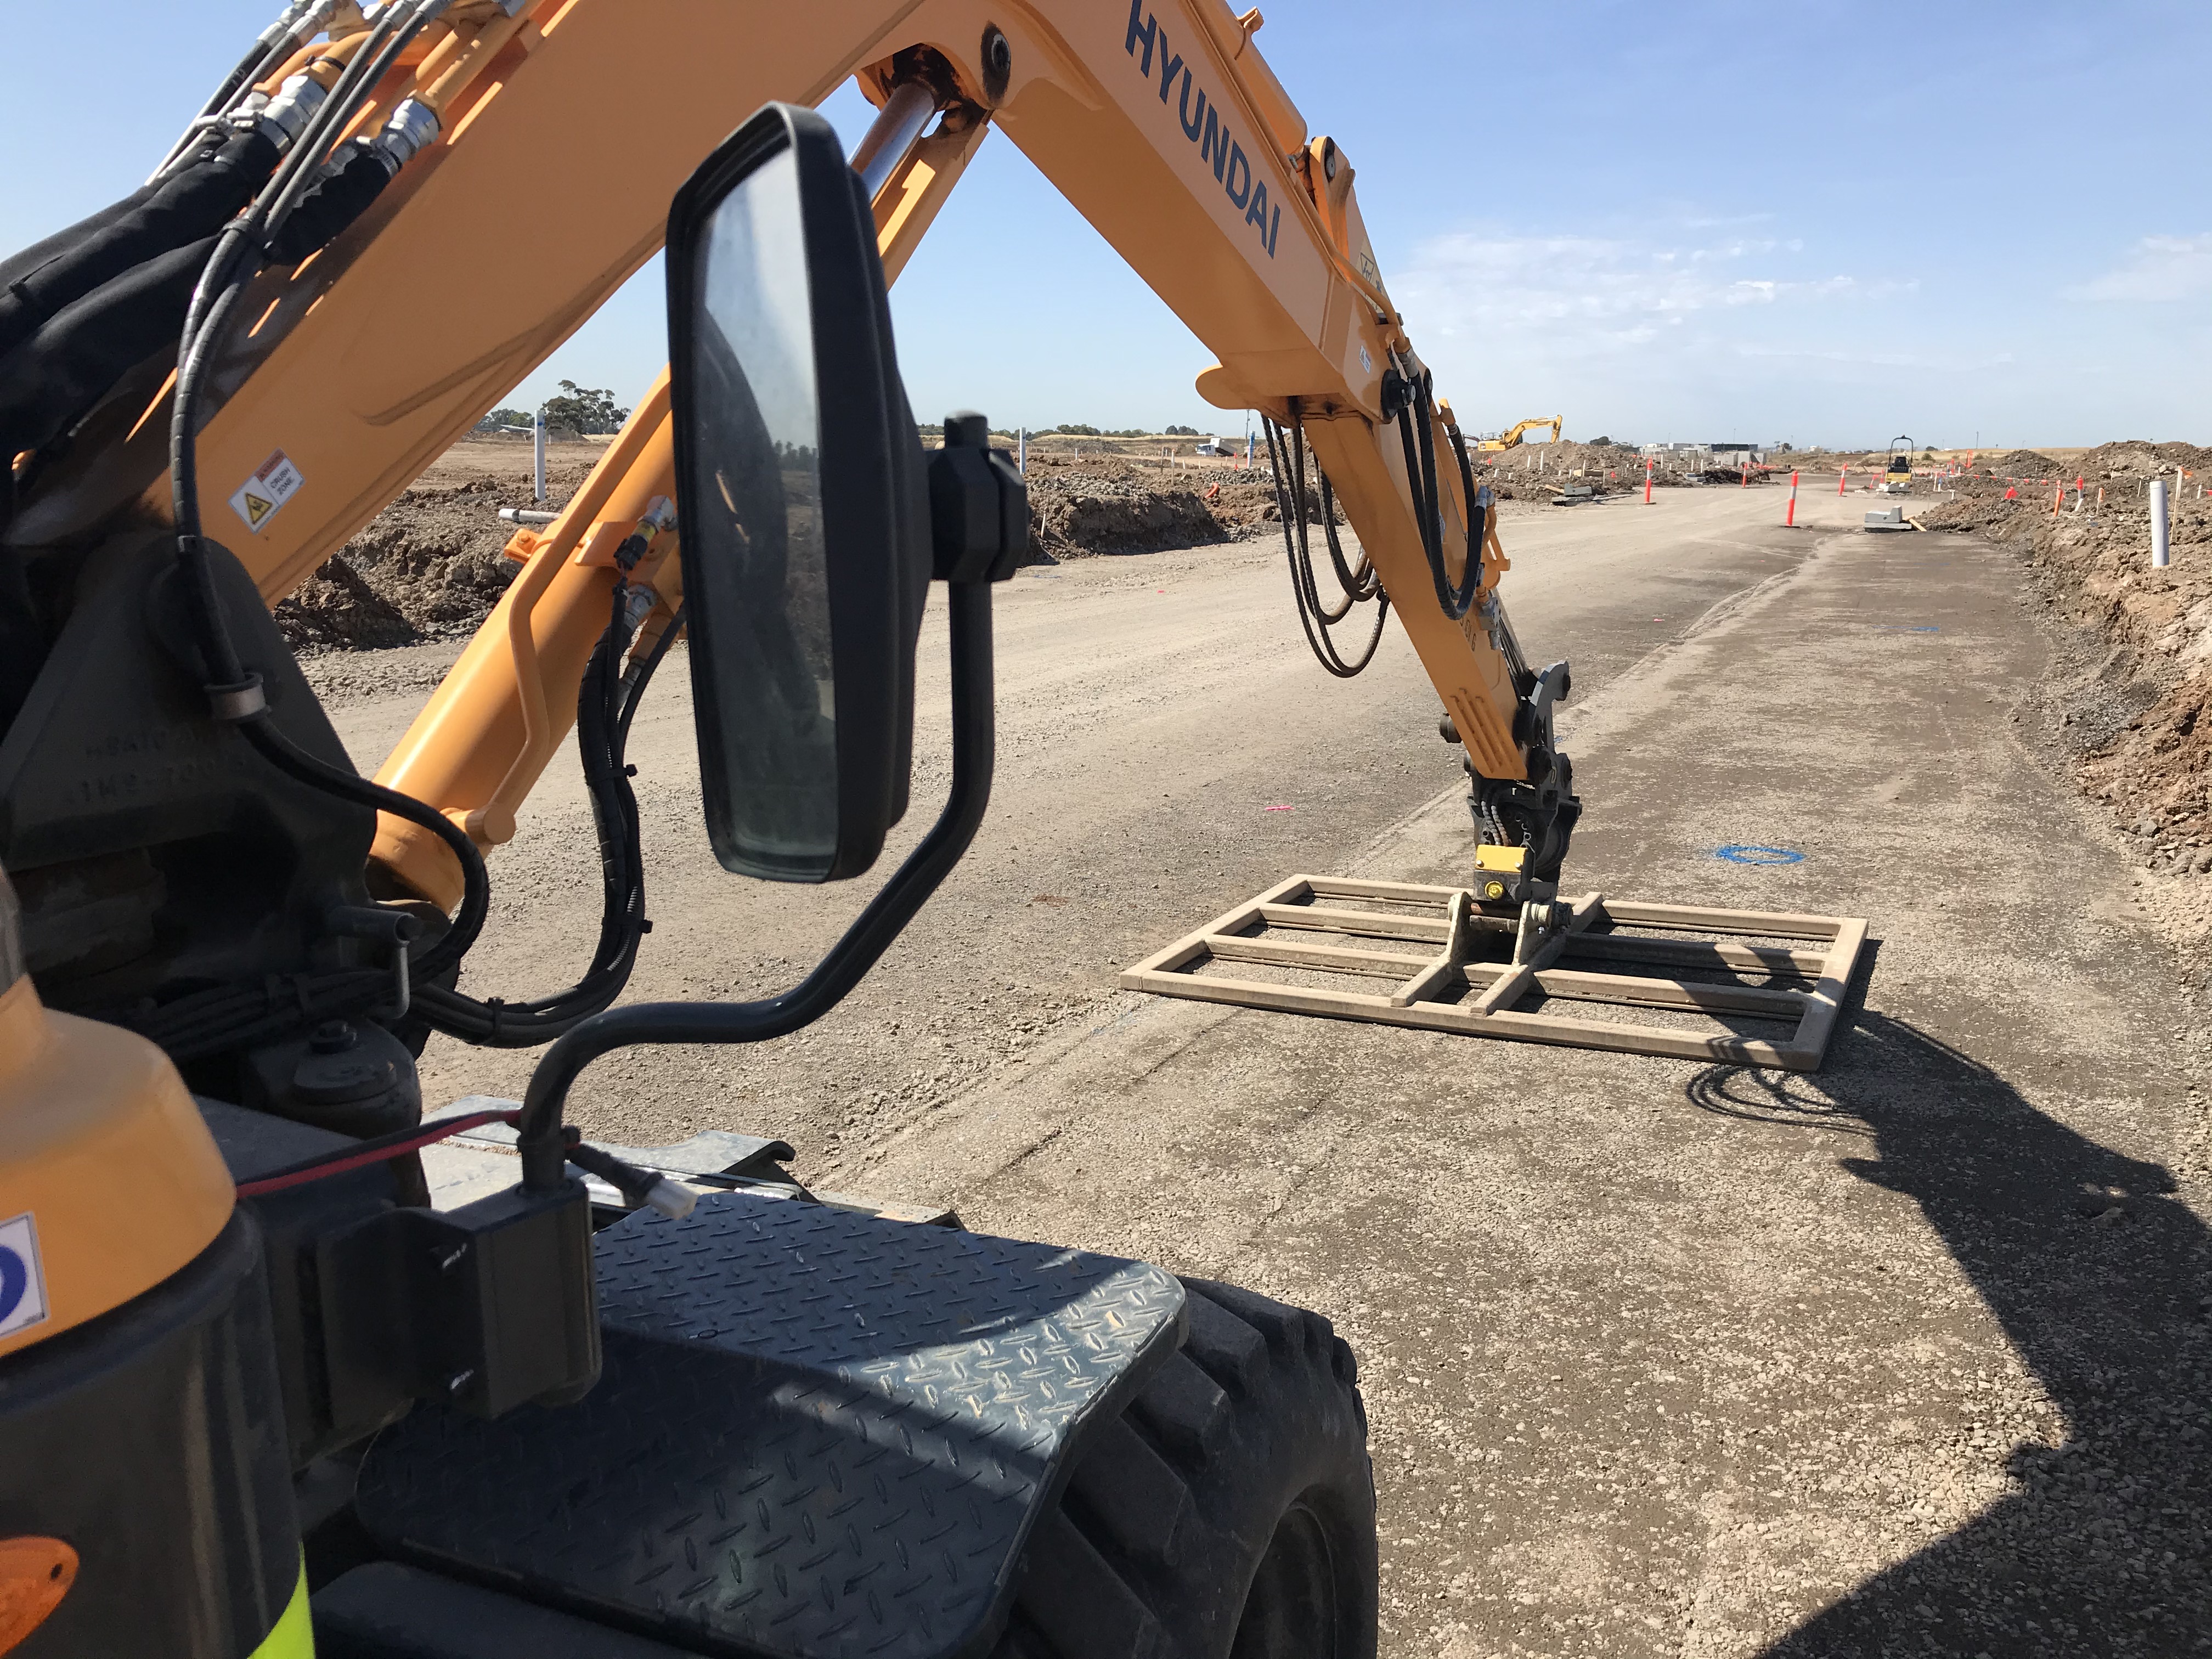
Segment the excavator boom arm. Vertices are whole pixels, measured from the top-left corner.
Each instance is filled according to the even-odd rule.
[[[1232,15],[1222,0],[816,0],[804,12],[726,0],[467,0],[386,76],[355,130],[371,132],[408,96],[434,101],[441,128],[361,222],[299,269],[262,276],[216,374],[222,403],[198,441],[210,525],[273,602],[290,591],[550,353],[659,248],[670,195],[725,132],[766,100],[817,103],[854,75],[879,102],[918,79],[943,118],[886,161],[874,204],[888,273],[896,275],[991,126],[1001,128],[1220,360],[1198,383],[1214,404],[1299,422],[1481,776],[1517,783],[1529,769],[1516,720],[1529,692],[1493,588],[1506,563],[1492,524],[1484,526],[1480,600],[1455,620],[1435,597],[1432,568],[1461,580],[1471,508],[1452,466],[1440,467],[1429,538],[1396,422],[1417,418],[1388,399],[1426,374],[1382,281],[1341,149],[1313,135],[1254,41],[1260,14]],[[568,727],[583,668],[608,617],[617,550],[673,489],[665,374],[557,523],[510,546],[525,568],[381,772],[381,781],[438,806],[487,847],[513,834],[515,811]],[[165,516],[169,490],[159,399],[25,501],[10,537],[83,541],[127,491],[142,515]],[[423,829],[385,817],[374,855],[404,886],[450,907],[460,889],[453,854]],[[294,481],[275,510],[252,519],[217,505],[276,464]],[[680,595],[671,536],[629,577],[658,592],[662,627]],[[1447,409],[1431,435],[1445,453]]]

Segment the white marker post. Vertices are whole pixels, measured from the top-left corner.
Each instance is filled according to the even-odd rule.
[[[547,499],[546,483],[546,428],[542,408],[533,416],[533,499],[540,503]]]
[[[1025,477],[1026,467],[1026,426],[1018,428],[1018,471]]]
[[[2152,481],[2149,489],[2149,505],[2151,532],[2151,566],[2155,568],[2166,568],[2170,563],[2167,514],[2168,486],[2163,478]]]

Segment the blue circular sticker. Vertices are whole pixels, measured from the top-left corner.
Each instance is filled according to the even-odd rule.
[[[0,1322],[4,1322],[15,1310],[21,1302],[28,1284],[27,1265],[17,1252],[5,1246],[0,1246]]]
[[[1802,862],[1805,856],[1802,852],[1773,847],[1743,844],[1734,844],[1718,848],[1715,856],[1735,863],[1756,866],[1787,866]]]

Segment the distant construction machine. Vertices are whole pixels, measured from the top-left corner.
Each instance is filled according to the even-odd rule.
[[[1540,417],[1520,422],[1498,437],[1480,440],[1474,447],[1479,452],[1495,452],[1507,450],[1520,445],[1528,433],[1548,426],[1551,430],[1551,441],[1559,441],[1563,427],[1563,416],[1547,418]]]
[[[1881,488],[1887,493],[1903,493],[1909,489],[1912,477],[1913,442],[1908,435],[1900,435],[1892,441]]]

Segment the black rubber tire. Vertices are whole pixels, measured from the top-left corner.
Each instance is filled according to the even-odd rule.
[[[1060,1500],[1040,1519],[1024,1553],[1014,1614],[994,1659],[1371,1659],[1376,1650],[1378,1598],[1374,1486],[1353,1354],[1323,1317],[1227,1285],[1188,1279],[1189,1329],[1186,1343],[1081,1457]]]

